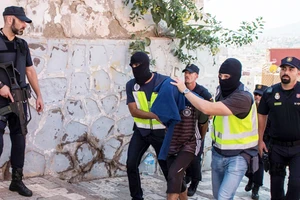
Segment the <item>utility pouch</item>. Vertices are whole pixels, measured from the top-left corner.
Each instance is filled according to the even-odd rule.
[[[27,101],[30,97],[31,99],[31,88],[29,84],[25,84],[27,85],[23,88],[22,88],[24,95],[24,96]]]
[[[265,172],[268,172],[270,168],[270,163],[268,153],[264,152],[262,158]]]

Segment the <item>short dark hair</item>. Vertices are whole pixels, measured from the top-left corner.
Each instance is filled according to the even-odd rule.
[[[27,23],[31,23],[32,21],[32,20],[28,18],[25,14],[24,8],[23,7],[11,6],[10,7],[6,7],[3,13],[3,17],[4,16],[12,15],[18,18],[19,20],[24,21]]]

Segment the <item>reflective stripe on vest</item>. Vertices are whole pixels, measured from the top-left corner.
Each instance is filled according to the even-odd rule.
[[[254,147],[258,145],[258,131],[257,112],[256,107],[254,102],[250,111],[244,119],[240,119],[234,115],[224,116],[214,116],[213,128],[211,136],[214,143],[213,143],[217,148],[225,150],[246,149]]]
[[[146,112],[150,112],[151,107],[155,100],[157,96],[157,93],[152,93],[150,102],[147,101],[146,94],[142,91],[133,91],[133,95],[135,99],[136,105],[137,103],[137,108]],[[158,121],[154,119],[143,119],[134,117],[134,121],[137,127],[147,129],[165,129],[165,126]]]

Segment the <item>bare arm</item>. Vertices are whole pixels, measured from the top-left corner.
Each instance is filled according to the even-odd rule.
[[[26,75],[30,84],[34,91],[37,97],[36,102],[36,108],[37,112],[42,112],[44,107],[42,96],[40,91],[40,87],[39,86],[36,72],[32,65],[31,67],[26,67]]]
[[[196,108],[204,113],[204,114],[209,115],[227,116],[232,114],[232,113],[227,106],[226,106],[221,102],[210,102],[206,100],[204,100],[200,98],[191,92],[190,92],[184,96],[191,102],[191,104]]]
[[[258,114],[258,126],[259,142],[258,140],[259,150],[260,156],[262,156],[263,151],[269,152],[268,151],[268,150],[263,140],[264,132],[266,126],[267,116],[267,115]]]
[[[200,98],[191,92],[190,92],[185,95],[185,96],[191,103],[195,108],[203,112],[204,114],[209,115],[227,116],[232,114],[231,110],[221,102],[211,102]],[[186,87],[183,81],[182,81],[177,78],[174,80],[177,82],[172,82],[170,83],[176,86],[177,86],[179,91],[182,92],[184,91]]]
[[[135,102],[130,102],[132,103],[128,103],[128,107],[130,112],[133,118],[134,117],[135,117],[143,119],[154,119],[159,120],[158,116],[151,112],[147,112],[139,109],[138,108]]]

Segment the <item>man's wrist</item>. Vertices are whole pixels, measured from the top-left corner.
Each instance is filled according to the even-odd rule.
[[[182,93],[184,94],[182,95],[185,95],[191,91],[187,88],[185,88]]]
[[[0,82],[0,88],[1,90],[4,86],[4,84],[1,80]]]

